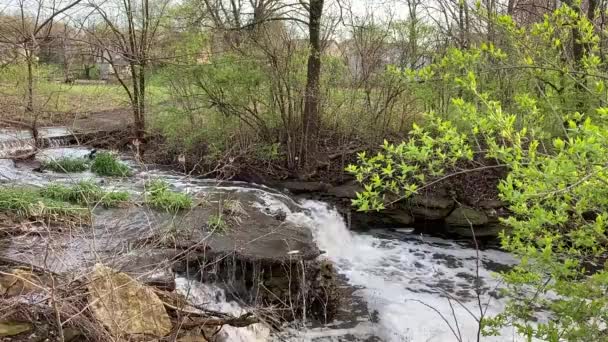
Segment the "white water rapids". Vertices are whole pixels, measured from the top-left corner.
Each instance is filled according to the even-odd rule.
[[[222,333],[225,341],[246,342],[269,341],[379,341],[476,341],[479,307],[475,293],[475,279],[479,278],[483,292],[481,300],[487,315],[499,313],[504,304],[491,294],[497,292],[497,279],[490,273],[501,266],[512,265],[515,261],[509,254],[494,250],[479,251],[480,268],[477,268],[477,254],[474,248],[452,241],[413,234],[398,230],[371,230],[367,233],[355,233],[348,230],[344,221],[338,211],[321,202],[315,201],[296,202],[289,196],[265,187],[236,182],[219,183],[209,180],[198,180],[179,174],[155,170],[141,170],[131,179],[113,182],[112,186],[129,189],[151,177],[159,177],[168,181],[178,190],[192,193],[220,191],[241,191],[254,193],[257,207],[269,214],[284,212],[287,220],[310,228],[320,249],[325,251],[324,257],[332,261],[337,270],[355,290],[354,295],[367,306],[369,313],[342,312],[342,321],[323,327],[301,327],[280,336],[270,334],[270,330],[262,325],[246,328],[224,328]],[[227,301],[223,291],[212,285],[197,283],[180,277],[177,288],[193,300],[221,311],[239,314],[244,310],[238,303]],[[89,173],[67,175],[50,173],[34,173],[16,168],[10,160],[3,160],[0,164],[0,181],[12,183],[18,180],[24,183],[39,184],[74,177],[96,177]],[[86,155],[91,151],[84,149],[54,149],[41,152],[39,157],[57,157],[55,154]],[[517,341],[514,331],[505,330],[500,337],[483,337],[481,341]],[[353,309],[346,306],[345,311]]]
[[[394,232],[386,237],[380,230],[369,234],[354,233],[348,230],[342,217],[336,210],[321,202],[315,201],[304,201],[298,204],[300,210],[293,211],[283,202],[287,198],[278,194],[250,188],[241,191],[255,191],[266,208],[287,213],[287,220],[310,227],[321,250],[325,251],[324,256],[333,262],[338,272],[346,278],[349,284],[358,289],[354,294],[366,303],[370,312],[375,312],[377,319],[370,317],[357,317],[351,327],[347,328],[333,326],[298,329],[274,338],[269,337],[266,330],[230,329],[231,338],[224,341],[363,341],[372,338],[382,341],[430,341],[477,341],[477,323],[475,319],[480,313],[475,290],[475,280],[478,271],[482,290],[482,305],[487,315],[499,313],[502,307],[500,300],[490,296],[497,292],[498,281],[489,269],[512,264],[516,261],[506,253],[494,250],[479,251],[479,269],[477,269],[477,254],[475,249],[447,240],[405,233]],[[500,337],[482,337],[482,341],[493,341],[518,340],[513,331],[505,330]],[[239,307],[236,303],[222,303],[222,308]]]

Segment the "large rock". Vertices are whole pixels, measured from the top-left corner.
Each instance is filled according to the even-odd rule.
[[[328,190],[329,186],[328,184],[321,182],[292,181],[287,181],[285,182],[278,183],[279,187],[280,187],[290,191],[291,193],[295,194],[299,194],[317,192],[324,192]]]
[[[413,217],[419,218],[423,220],[431,220],[431,221],[444,219],[450,212],[451,208],[442,209],[440,208],[416,207],[411,207],[411,213],[415,216]]]
[[[424,220],[442,220],[451,212],[454,205],[454,201],[448,198],[430,194],[428,195],[414,195],[409,202],[411,206],[410,210],[414,217],[420,218]]]
[[[505,228],[505,227],[499,224],[489,224],[482,226],[474,226],[472,232],[471,227],[459,226],[451,226],[447,227],[446,231],[450,233],[458,235],[462,237],[471,238],[473,237],[473,230],[476,238],[493,238],[498,236]]]
[[[150,287],[144,286],[126,274],[117,272],[112,269],[96,263],[91,280],[88,286],[90,294],[90,301],[92,310],[96,318],[107,327],[110,332],[116,337],[121,337],[127,335],[146,335],[160,337],[168,335],[172,328],[172,324],[163,303]]]
[[[430,194],[431,195],[416,195],[412,196],[411,200],[410,200],[413,206],[442,209],[450,209],[454,206],[454,202],[451,198],[442,197]]]
[[[13,269],[10,273],[0,274],[0,296],[13,297],[39,291],[40,287],[40,281],[33,273],[20,269]]]
[[[405,208],[398,208],[386,210],[384,214],[388,216],[390,220],[399,225],[409,225],[413,223],[414,219]]]
[[[14,336],[28,332],[29,332],[33,329],[33,325],[31,323],[23,322],[5,321],[0,323],[0,337],[5,337]]]
[[[329,188],[327,192],[330,195],[338,198],[355,199],[357,192],[360,192],[364,190],[360,185],[355,183],[346,184]]]
[[[478,203],[478,206],[485,209],[498,209],[507,207],[508,204],[505,202],[497,199],[494,199],[490,200],[483,200]]]
[[[466,207],[459,207],[452,211],[448,217],[447,216],[445,220],[448,226],[455,226],[470,227],[471,225],[476,226],[480,226],[484,225],[488,223],[488,217],[484,212],[470,208]]]

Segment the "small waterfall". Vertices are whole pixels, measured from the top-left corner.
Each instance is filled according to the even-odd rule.
[[[37,143],[33,138],[31,132],[27,130],[8,130],[6,129],[0,130],[0,158],[8,158],[22,154],[28,153],[34,151],[37,145],[40,147],[49,147],[53,148],[72,145],[75,141],[73,134],[65,128],[59,127],[53,127],[49,128],[39,128],[39,137]]]
[[[5,158],[28,152],[34,151],[35,147],[35,142],[33,138],[28,139],[8,140],[4,140],[0,141],[0,158]]]
[[[385,341],[458,341],[448,324],[441,319],[440,313],[446,318],[456,333],[460,333],[463,341],[476,341],[477,323],[468,311],[479,313],[475,296],[476,252],[472,248],[442,239],[397,233],[392,238],[380,238],[376,235],[353,234],[348,230],[342,217],[337,211],[320,202],[306,201],[301,204],[306,214],[296,213],[289,215],[288,219],[311,227],[320,249],[326,251],[326,257],[333,261],[338,271],[346,277],[349,283],[359,288],[356,294],[364,299],[370,310],[378,313],[379,322],[370,326],[369,321],[362,324],[361,328]],[[488,304],[488,315],[499,313],[504,304],[490,295],[498,287],[498,281],[491,275],[490,265],[512,265],[515,261],[509,254],[499,251],[480,251],[481,265],[479,275],[484,293],[482,301]],[[500,337],[487,337],[484,341],[518,340],[513,331],[503,331]],[[320,331],[311,331],[308,338],[302,337],[301,341],[309,341],[311,336],[318,336]]]
[[[184,296],[194,304],[203,306],[207,309],[213,310],[238,316],[247,312],[238,303],[231,301],[227,301],[224,290],[212,284],[206,284],[180,277],[176,279],[176,291]],[[247,327],[239,328],[228,326],[224,326],[217,337],[219,342],[264,342],[270,340],[270,329],[263,324],[259,323]]]
[[[163,178],[181,191],[192,193],[242,192],[242,198],[266,213],[310,228],[319,247],[336,268],[356,290],[354,295],[368,306],[370,317],[354,317],[351,327],[332,326],[302,329],[300,324],[289,333],[289,338],[275,340],[296,342],[305,341],[361,341],[372,335],[383,341],[457,341],[448,325],[458,326],[463,341],[476,341],[476,321],[467,311],[479,312],[475,299],[476,251],[469,246],[442,239],[410,234],[403,231],[380,230],[362,234],[349,232],[341,215],[327,204],[316,201],[297,202],[284,194],[265,187],[243,183],[196,179],[176,173],[152,169],[142,170],[127,180],[105,180],[103,187],[111,186],[130,191],[139,191],[143,181],[152,178]],[[177,278],[177,289],[196,303],[209,308],[238,315],[248,308],[228,300],[223,290],[211,284],[205,284],[184,278]],[[487,311],[489,315],[500,312],[504,304],[491,295],[499,285],[491,273],[497,266],[514,264],[515,260],[509,254],[494,250],[480,251],[481,267],[478,275],[484,292],[482,300],[489,303]],[[13,161],[0,159],[0,182],[43,184],[60,181],[73,181],[76,176],[49,172],[37,173],[16,168]],[[223,340],[241,342],[274,341],[267,327],[260,324],[246,328],[223,327]],[[84,157],[91,151],[85,148],[55,148],[41,151],[37,157],[41,160],[63,156]],[[514,332],[505,330],[500,337],[486,337],[484,341],[514,341],[518,339]],[[0,153],[16,139],[4,139],[0,132]],[[79,177],[95,177],[89,173],[81,173]],[[447,323],[442,320],[440,314],[447,318]],[[28,137],[20,137],[24,142]]]

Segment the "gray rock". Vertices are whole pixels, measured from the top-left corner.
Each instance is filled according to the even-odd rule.
[[[431,208],[447,209],[451,209],[454,205],[454,201],[449,198],[432,195],[414,195],[411,199],[412,206]]]
[[[480,226],[484,225],[488,223],[488,217],[484,212],[470,208],[464,207],[457,208],[445,219],[447,224],[450,226],[459,226],[468,227],[471,225],[476,226]]]
[[[498,224],[491,224],[483,226],[478,226],[472,227],[476,238],[484,238],[497,237],[501,231],[502,231],[506,228],[502,225]],[[471,238],[473,237],[473,233],[470,227],[458,226],[449,226],[446,230],[451,233],[464,237]]]
[[[395,223],[403,225],[409,225],[413,223],[414,222],[414,218],[407,212],[403,210],[395,209],[397,210],[390,210],[386,212],[386,213]]]
[[[419,218],[425,220],[440,220],[445,218],[450,212],[452,208],[444,208],[446,209],[438,208],[434,208],[418,206],[411,208],[411,213],[415,216],[413,217]]]
[[[328,184],[321,182],[316,182],[294,181],[285,181],[287,182],[282,182],[278,184],[278,186],[290,191],[291,193],[296,194],[316,192],[324,192],[328,190],[329,186]]]
[[[358,184],[344,184],[344,185],[332,187],[328,189],[327,193],[332,196],[339,198],[356,199],[356,193],[363,191],[363,187]]]
[[[478,203],[479,207],[486,209],[496,209],[503,208],[507,206],[507,203],[503,201],[495,199],[491,200],[483,200]]]

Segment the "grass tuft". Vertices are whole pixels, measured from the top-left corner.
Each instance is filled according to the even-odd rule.
[[[90,170],[101,176],[112,176],[125,177],[131,174],[129,167],[125,164],[119,161],[117,157],[113,153],[107,152],[101,152],[96,155]]]
[[[90,181],[80,181],[74,185],[69,186],[58,184],[52,184],[41,190],[41,195],[44,197],[59,201],[74,203],[87,206],[98,204],[100,204],[105,207],[115,207],[125,202],[129,201],[130,197],[127,192],[119,191],[107,191]]]
[[[192,198],[186,194],[177,192],[170,190],[170,187],[168,183],[162,180],[152,180],[146,184],[146,203],[156,208],[165,210],[172,213],[175,213],[181,210],[190,209],[193,205]]]
[[[226,221],[223,219],[222,215],[210,215],[208,219],[207,224],[208,228],[213,231],[216,231],[221,233],[226,231],[228,229],[228,225]]]
[[[72,218],[84,218],[88,217],[88,211],[84,208],[72,205],[72,204],[44,196],[37,190],[32,188],[10,187],[0,187],[0,211],[9,213],[22,218],[36,218],[49,219]]]
[[[43,164],[43,168],[57,172],[65,173],[80,172],[85,171],[89,169],[89,161],[85,159],[81,158],[63,157],[65,158],[56,159],[44,162]]]

